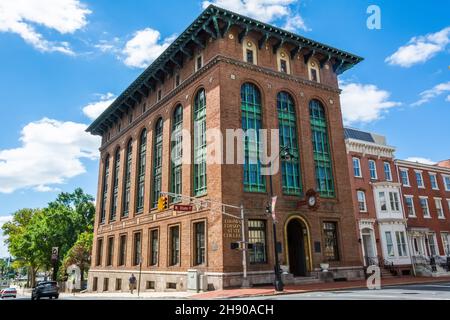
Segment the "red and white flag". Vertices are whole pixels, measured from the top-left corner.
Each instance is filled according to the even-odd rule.
[[[272,204],[271,208],[272,216],[273,220],[276,221],[276,214],[275,209],[277,200],[277,196],[274,196],[272,199]]]

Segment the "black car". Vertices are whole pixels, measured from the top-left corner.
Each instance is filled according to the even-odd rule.
[[[46,282],[41,282],[37,284],[37,285],[32,291],[32,295],[31,299],[34,300],[40,300],[41,298],[58,299],[59,297],[59,288],[57,284],[57,282],[51,281],[44,281]]]

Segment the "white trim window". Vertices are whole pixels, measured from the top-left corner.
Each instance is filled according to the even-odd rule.
[[[437,215],[439,219],[445,219],[444,211],[443,210],[442,199],[440,198],[435,198],[435,204]]]
[[[258,64],[257,53],[257,48],[254,42],[248,39],[242,42],[246,45],[243,45],[243,57],[245,62],[256,65]]]
[[[444,250],[446,256],[450,256],[450,246],[449,233],[445,232],[441,232],[441,238]]]
[[[418,185],[418,188],[424,188],[424,185],[423,176],[421,171],[416,171],[415,173],[417,185]]]
[[[416,217],[416,215],[414,205],[414,196],[405,195],[406,213],[407,213],[408,217]]]
[[[370,178],[373,180],[377,180],[377,175],[376,162],[373,160],[369,160],[369,166]]]
[[[309,80],[315,82],[320,83],[321,81],[320,76],[320,72],[319,65],[318,61],[314,59],[310,59],[309,63],[308,64],[308,68]]]
[[[429,173],[430,180],[431,186],[432,189],[435,190],[439,190],[438,184],[437,181],[437,177],[435,173]]]
[[[195,69],[196,73],[198,71],[204,66],[203,55],[201,52],[199,55],[198,53],[195,59]]]
[[[383,212],[387,212],[387,205],[386,194],[383,190],[382,192],[379,192],[379,196],[380,210]]]
[[[361,168],[360,159],[356,157],[353,157],[353,162],[354,176],[359,178],[362,177],[361,172]]]
[[[406,187],[410,187],[409,176],[408,171],[410,170],[406,169],[402,169],[404,168],[400,169],[400,175],[402,184]]]
[[[358,205],[360,213],[361,212],[367,212],[367,208],[365,192],[361,190],[358,190],[357,193]]]
[[[438,248],[436,242],[436,234],[434,233],[429,233],[427,236],[428,240],[428,244],[429,250],[430,255],[433,256],[439,255]]]
[[[404,257],[408,255],[407,252],[407,247],[405,233],[400,231],[397,231],[396,233],[396,237],[398,253],[400,257]]]
[[[389,257],[394,257],[395,255],[394,249],[394,245],[393,241],[392,234],[390,231],[386,231],[388,232],[385,232],[386,243],[386,247],[387,253]]]
[[[443,176],[443,180],[445,188],[446,191],[450,191],[450,176]]]
[[[420,205],[422,209],[423,217],[426,218],[431,218],[431,217],[428,204],[428,198],[426,197],[419,197],[420,201]]]
[[[447,199],[447,202],[449,211],[450,213],[450,199]]]
[[[397,192],[389,192],[390,204],[391,210],[395,212],[399,212],[400,210],[400,205],[399,196]]]
[[[392,175],[391,166],[389,162],[384,162],[384,169],[385,177],[386,181],[392,181],[393,179],[392,180]]]

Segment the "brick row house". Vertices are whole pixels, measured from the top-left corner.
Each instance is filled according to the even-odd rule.
[[[449,238],[450,222],[450,168],[446,167],[448,160],[435,165],[428,165],[395,159],[395,148],[388,145],[385,137],[372,133],[346,127],[345,134],[355,210],[361,252],[365,266],[380,265],[386,274],[411,274],[423,276],[449,275],[447,258],[450,254]],[[435,270],[431,265],[436,265]]]
[[[140,283],[141,290],[186,290],[188,286],[187,271],[193,269],[201,273],[203,283],[210,290],[242,285],[244,269],[242,251],[231,249],[231,244],[240,241],[243,232],[252,247],[245,254],[250,284],[266,284],[274,282],[275,255],[279,259],[286,283],[300,279],[318,280],[323,263],[328,264],[334,278],[354,279],[363,277],[362,257],[359,247],[347,158],[337,76],[360,62],[362,58],[223,9],[211,5],[192,23],[152,65],[148,67],[88,129],[91,134],[102,136],[92,267],[89,274],[89,291],[125,291],[129,276],[141,270]],[[280,159],[280,170],[270,178],[262,173],[262,164],[249,161],[250,153],[260,148],[260,135],[240,141],[245,154],[244,164],[210,161],[211,157],[222,160],[233,151],[237,153],[239,144],[211,151],[209,129],[217,129],[225,137],[227,129],[280,129],[279,145],[292,156]],[[215,204],[243,205],[245,214],[244,230],[239,220],[222,214]],[[273,195],[277,196],[275,234],[279,243],[274,244],[273,219],[265,210]],[[167,210],[156,210],[161,192],[170,192],[184,197],[171,197]],[[193,204],[193,212],[175,211],[174,203]],[[314,204],[316,193],[320,199],[320,205]],[[229,213],[239,218],[239,210]]]

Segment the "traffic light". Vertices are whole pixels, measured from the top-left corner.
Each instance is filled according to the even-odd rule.
[[[159,211],[163,211],[168,209],[168,197],[163,196],[159,198],[158,203],[158,209]]]

